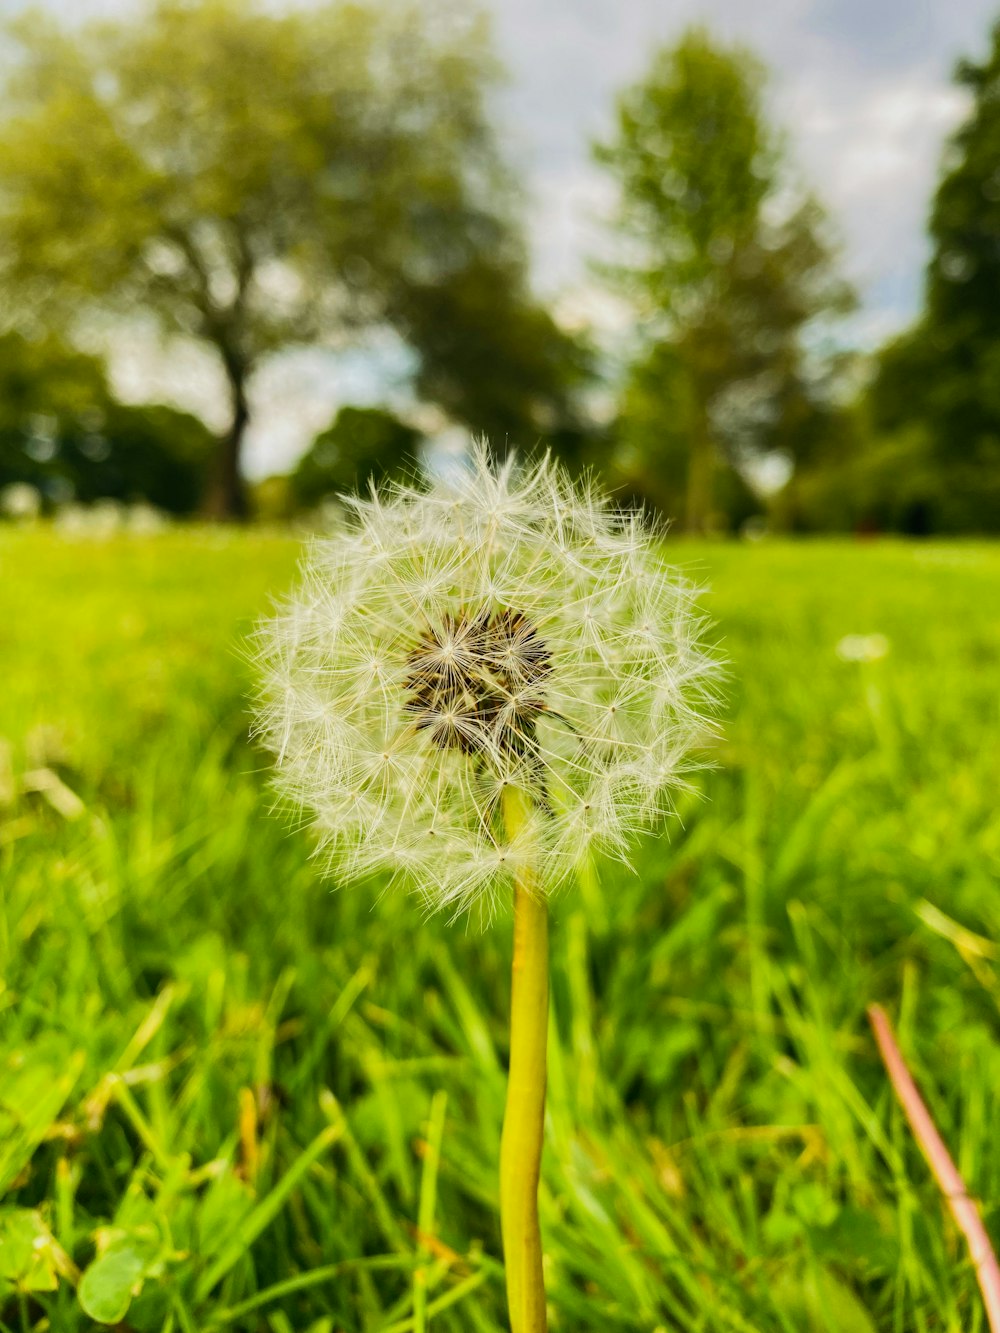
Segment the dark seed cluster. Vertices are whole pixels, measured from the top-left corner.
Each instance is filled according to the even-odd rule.
[[[437,746],[484,758],[517,759],[532,755],[538,715],[545,711],[544,686],[552,670],[551,657],[532,623],[520,611],[483,609],[473,613],[465,610],[445,615],[436,626],[429,626],[406,657],[410,671],[403,684],[410,695],[406,705],[418,729],[426,729]]]

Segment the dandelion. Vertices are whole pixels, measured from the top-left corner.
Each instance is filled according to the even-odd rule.
[[[703,713],[715,671],[701,648],[691,588],[665,566],[653,531],[637,515],[617,513],[591,489],[576,486],[551,462],[494,469],[481,449],[467,472],[422,491],[399,488],[352,503],[347,529],[313,547],[296,594],[260,636],[265,682],[260,728],[277,756],[282,790],[310,812],[322,853],[341,881],[384,870],[418,892],[429,907],[457,911],[476,905],[492,913],[504,889],[530,867],[540,895],[558,888],[595,847],[624,858],[636,831],[656,823],[683,782],[690,751],[704,731]],[[503,810],[514,791],[529,797],[515,830]]]
[[[597,850],[626,860],[635,834],[662,819],[685,781],[692,750],[704,738],[717,668],[702,646],[693,589],[664,563],[656,529],[639,514],[615,510],[592,485],[575,483],[552,461],[495,465],[482,445],[462,473],[438,480],[427,490],[399,486],[352,502],[345,528],[311,548],[295,595],[259,635],[263,688],[259,728],[276,757],[281,789],[310,813],[321,853],[342,882],[381,871],[419,894],[428,908],[457,912],[476,907],[487,917],[513,892],[515,941],[509,1085],[501,1154],[501,1211],[512,1327],[516,1333],[545,1329],[545,1312],[536,1199],[544,1105],[547,980],[547,897]]]

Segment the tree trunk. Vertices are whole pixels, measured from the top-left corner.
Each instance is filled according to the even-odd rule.
[[[703,534],[707,531],[713,503],[713,447],[708,423],[701,414],[691,437],[687,476],[685,515],[685,531],[692,534]]]
[[[223,358],[229,383],[232,403],[232,417],[230,426],[220,440],[204,507],[206,516],[219,521],[236,521],[246,519],[248,511],[247,498],[240,466],[243,439],[249,419],[249,409],[246,391],[247,368],[223,351]]]

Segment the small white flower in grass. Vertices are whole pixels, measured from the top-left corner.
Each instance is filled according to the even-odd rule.
[[[707,735],[717,666],[701,645],[693,588],[666,565],[657,528],[635,513],[620,513],[590,484],[576,484],[552,461],[496,466],[480,446],[467,472],[422,490],[398,487],[353,502],[345,530],[312,546],[292,599],[258,635],[264,682],[259,729],[277,756],[280,786],[311,812],[321,847],[341,879],[388,869],[422,893],[430,906],[457,909],[491,902],[530,862],[541,890],[557,887],[594,846],[625,858],[633,836],[668,812],[694,749]],[[503,795],[512,787],[527,793],[533,813],[512,836],[504,830]]]
[[[837,656],[844,662],[867,662],[879,660],[887,656],[890,650],[889,640],[884,634],[875,633],[866,635],[852,634],[844,636],[838,643],[836,647]]]

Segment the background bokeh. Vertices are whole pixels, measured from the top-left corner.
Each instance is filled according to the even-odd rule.
[[[531,12],[510,0],[491,14],[458,2],[341,6],[207,2],[24,7],[6,1],[0,134],[0,480],[6,512],[23,516],[101,499],[179,514],[311,519],[337,491],[459,452],[470,434],[486,434],[498,449],[548,447],[673,519],[677,530],[995,533],[998,524],[997,283],[997,40],[984,5],[884,7],[877,15],[807,3],[739,11],[722,0],[661,15],[644,4],[569,12],[553,0]]]

